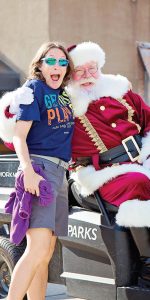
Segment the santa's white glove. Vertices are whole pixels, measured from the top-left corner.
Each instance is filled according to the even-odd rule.
[[[32,103],[34,99],[33,94],[33,90],[31,88],[24,86],[22,86],[16,90],[8,93],[8,98],[9,96],[11,100],[10,103],[9,112],[12,114],[17,114],[19,109],[19,105],[21,104],[25,104],[28,105]]]
[[[143,167],[147,169],[150,169],[150,157],[143,162]]]

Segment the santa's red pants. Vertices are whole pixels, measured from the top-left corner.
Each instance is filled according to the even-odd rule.
[[[149,178],[145,175],[141,173],[135,172],[131,172],[133,173],[129,173],[121,175],[108,182],[102,186],[99,190],[101,195],[104,200],[114,205],[118,206],[122,203],[128,200],[136,199],[141,200],[150,200],[150,182]]]

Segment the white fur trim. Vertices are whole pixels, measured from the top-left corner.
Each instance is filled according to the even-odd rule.
[[[105,54],[102,48],[97,44],[89,41],[90,42],[84,42],[79,44],[73,49],[69,52],[70,55],[73,61],[75,67],[82,65],[91,61],[96,61],[101,69],[105,63]]]
[[[5,115],[5,109],[9,106],[11,102],[11,98],[8,95],[10,94],[8,93],[1,98],[0,103],[0,137],[4,142],[11,143],[13,142],[14,129],[16,120],[16,115],[11,118],[8,119]]]
[[[89,105],[92,101],[97,100],[102,97],[122,98],[128,91],[130,88],[130,83],[126,77],[120,75],[102,74],[101,74],[99,79],[96,82],[91,90],[87,92],[82,88],[75,82],[70,84],[66,89],[67,93],[70,95],[72,103],[75,116],[77,117],[81,116],[86,113],[87,110]]]
[[[128,227],[150,227],[150,200],[145,201],[141,201],[137,199],[133,200],[130,200],[125,202],[120,205],[118,212],[116,215],[116,223],[121,226]]]
[[[150,157],[143,162],[143,167],[150,170]]]
[[[33,94],[33,90],[31,88],[24,86],[23,86],[12,92],[8,93],[8,97],[11,97],[10,110],[9,108],[10,113],[15,114],[17,114],[19,110],[19,106],[20,104],[24,104],[28,105],[32,103],[34,100]]]
[[[11,143],[13,142],[14,131],[16,120],[16,115],[15,115],[11,118],[7,118],[5,115],[5,111],[8,106],[10,106],[10,110],[9,108],[10,113],[15,114],[18,112],[19,108],[19,104],[30,104],[32,103],[34,99],[33,96],[33,90],[29,88],[24,86],[22,87],[17,89],[17,90],[10,92],[6,93],[0,100],[0,137],[4,142]]]
[[[142,146],[140,156],[140,162],[144,162],[148,157],[150,154],[150,132],[148,132],[145,137],[142,138]]]
[[[74,172],[71,174],[71,178],[75,180],[80,186],[81,187],[81,191],[80,191],[82,195],[87,196],[91,194],[102,186],[107,182],[120,175],[130,172],[137,172],[141,173],[145,175],[150,179],[150,170],[145,169],[144,167],[139,165],[135,163],[136,164],[126,164],[115,166],[109,166],[101,170],[96,171],[94,167],[93,166],[81,167],[78,171]]]

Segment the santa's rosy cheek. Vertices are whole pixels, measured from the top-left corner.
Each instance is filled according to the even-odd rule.
[[[96,73],[92,74],[93,78],[98,79],[100,75],[98,71]]]
[[[80,77],[75,73],[72,74],[72,79],[75,81],[77,81],[81,79],[81,77]]]

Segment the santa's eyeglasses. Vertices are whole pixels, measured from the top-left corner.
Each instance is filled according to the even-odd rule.
[[[44,61],[47,65],[52,66],[56,65],[57,62],[59,66],[64,67],[68,66],[69,62],[67,59],[63,58],[61,58],[58,60],[55,58],[47,57],[45,57],[40,60]]]
[[[89,73],[92,75],[93,75],[98,71],[98,67],[95,63],[94,65],[89,66],[82,68],[83,67],[75,69],[74,70],[74,74],[79,77],[83,77],[87,71]]]

